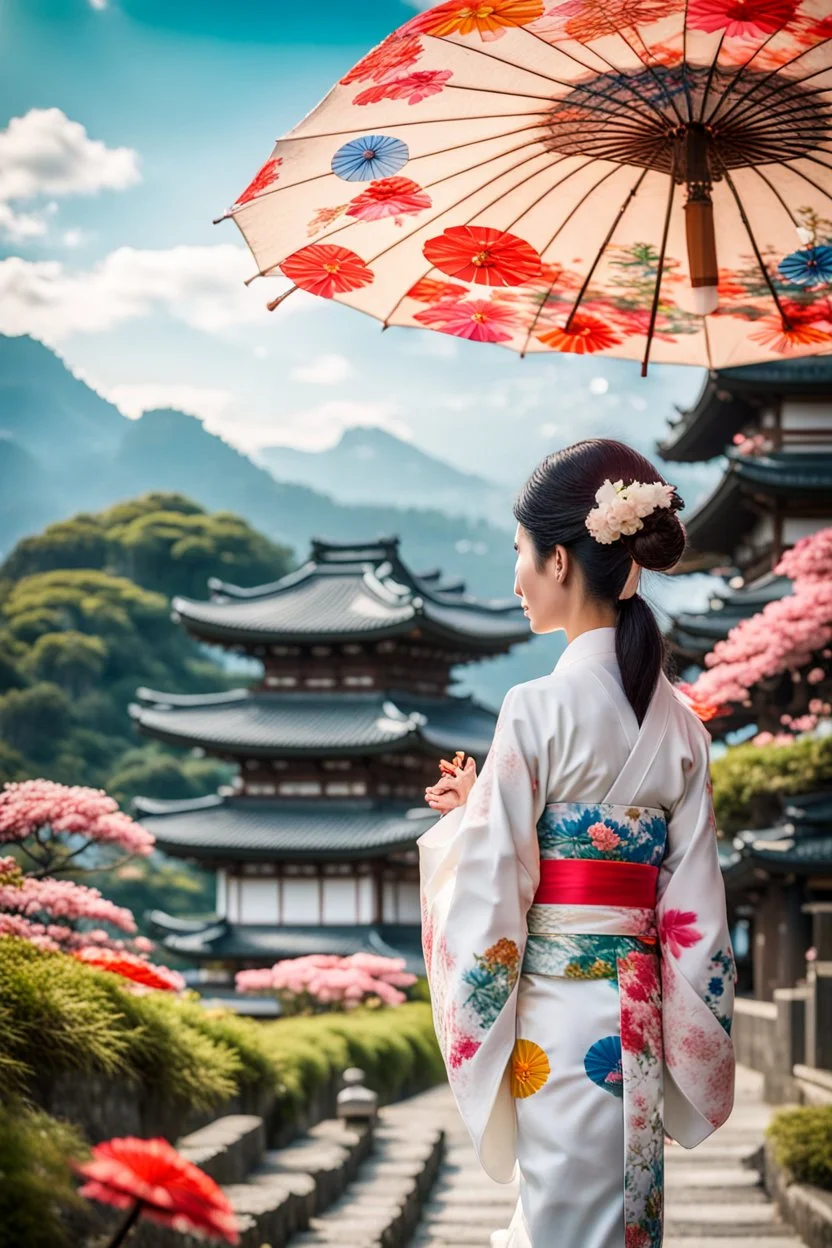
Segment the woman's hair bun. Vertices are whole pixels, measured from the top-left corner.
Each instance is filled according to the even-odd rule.
[[[676,513],[684,507],[684,503],[675,488],[669,508],[658,508],[644,518],[642,529],[631,535],[622,535],[621,541],[638,564],[645,569],[653,571],[667,571],[678,563],[684,551],[686,541],[685,528]]]

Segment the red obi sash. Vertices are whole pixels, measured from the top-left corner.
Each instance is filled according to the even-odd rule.
[[[654,909],[656,904],[658,868],[643,863],[592,859],[541,859],[540,864],[540,881],[533,900],[535,904],[549,904],[613,906]]]

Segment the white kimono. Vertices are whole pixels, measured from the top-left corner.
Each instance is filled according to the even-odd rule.
[[[520,1198],[510,1227],[492,1241],[513,1248],[658,1248],[662,1244],[663,1130],[687,1149],[696,1146],[726,1120],[733,1105],[734,1057],[730,1031],[735,973],[717,851],[709,774],[709,734],[662,676],[641,728],[621,687],[611,627],[583,633],[568,646],[552,674],[512,688],[504,699],[490,752],[465,805],[442,818],[419,838],[424,949],[436,1029],[453,1092],[482,1166],[495,1181],[511,1182],[519,1167]],[[610,880],[605,893],[578,891],[576,905],[532,902],[549,869]],[[654,909],[622,897],[620,880],[652,870]]]

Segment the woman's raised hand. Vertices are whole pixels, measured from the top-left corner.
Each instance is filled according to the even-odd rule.
[[[459,806],[464,805],[476,779],[476,763],[469,755],[463,767],[455,767],[452,775],[447,770],[435,785],[425,788],[425,800],[429,806],[443,815]]]

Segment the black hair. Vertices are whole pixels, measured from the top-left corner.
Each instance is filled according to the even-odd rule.
[[[605,545],[597,541],[586,527],[587,516],[596,503],[595,494],[605,480],[667,484],[652,464],[636,450],[617,440],[596,438],[581,441],[546,457],[535,469],[515,500],[514,515],[531,539],[539,570],[558,545],[565,547],[581,567],[590,597],[617,607],[616,652],[625,692],[641,724],[666,661],[665,643],[652,610],[640,594],[618,601],[635,560],[644,570],[667,571],[677,563],[685,548],[685,530],[676,513],[685,505],[674,488],[670,508],[658,508],[643,519],[643,528]]]

